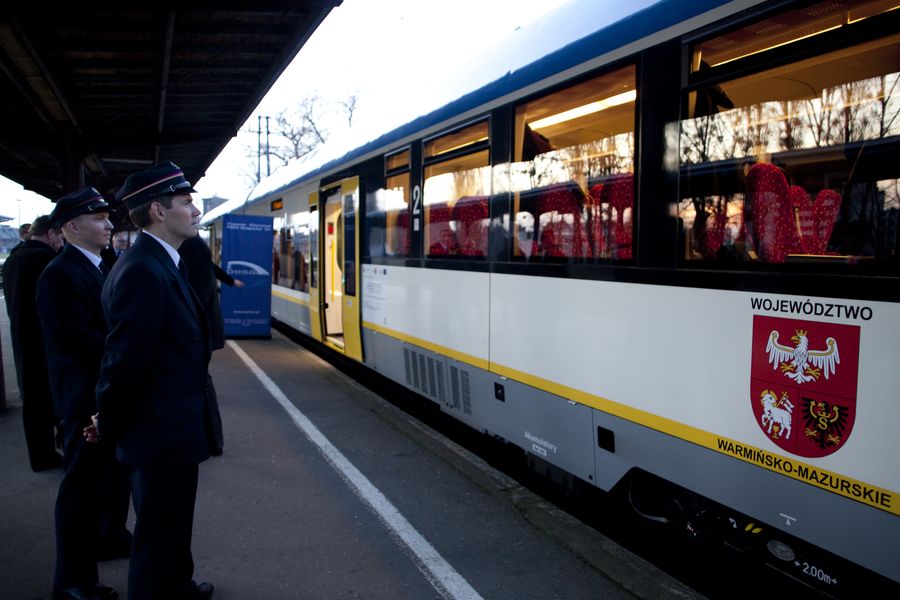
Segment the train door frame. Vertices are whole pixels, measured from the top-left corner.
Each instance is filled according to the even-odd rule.
[[[355,360],[362,361],[362,354],[360,294],[360,237],[361,231],[359,203],[359,177],[350,177],[321,187],[310,195],[311,224],[315,225],[316,250],[318,254],[317,266],[310,265],[310,270],[317,269],[315,291],[310,277],[310,312],[311,330],[315,339]],[[337,299],[338,278],[340,295]],[[336,320],[341,325],[338,333]]]
[[[321,250],[321,244],[319,238],[319,191],[309,193],[309,209],[310,213],[309,224],[310,246],[307,279],[309,283],[308,290],[309,298],[308,305],[310,316],[310,335],[319,342],[324,342],[321,321],[319,282],[319,269]]]

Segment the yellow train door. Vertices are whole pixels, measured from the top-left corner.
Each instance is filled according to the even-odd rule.
[[[316,195],[316,204],[320,209],[312,214],[321,234],[321,242],[319,246],[318,277],[315,299],[310,285],[311,320],[315,318],[319,333],[315,338],[357,360],[362,361],[361,320],[359,297],[359,202],[359,181],[356,176],[322,187]],[[313,314],[314,307],[318,314]]]

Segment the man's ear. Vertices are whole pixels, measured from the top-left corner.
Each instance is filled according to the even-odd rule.
[[[160,222],[164,221],[165,216],[165,212],[161,203],[159,202],[153,202],[151,205],[150,210],[157,218]]]

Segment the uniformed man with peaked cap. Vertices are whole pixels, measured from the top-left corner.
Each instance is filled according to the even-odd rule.
[[[88,187],[58,199],[50,218],[62,231],[67,243],[61,254],[51,261],[38,280],[36,300],[43,332],[51,393],[64,438],[64,474],[55,504],[56,564],[52,594],[53,600],[109,599],[118,597],[115,591],[99,583],[97,561],[101,553],[118,557],[129,556],[131,536],[125,528],[129,497],[127,473],[117,462],[112,444],[87,445],[81,433],[96,411],[95,388],[103,355],[106,330],[99,297],[107,273],[99,252],[108,245],[112,226],[109,220],[109,206],[96,188]],[[105,540],[113,547],[101,548]],[[109,537],[104,540],[104,523]]]
[[[129,573],[128,595],[131,600],[211,598],[213,585],[194,582],[191,542],[199,463],[210,457],[210,415],[205,392],[211,351],[207,316],[179,269],[178,248],[183,241],[196,235],[200,213],[190,197],[195,191],[177,166],[167,160],[128,177],[116,197],[124,203],[134,224],[141,229],[132,248],[115,263],[103,289],[101,300],[109,332],[96,391],[99,411],[95,429],[88,428],[86,435],[92,440],[95,433],[115,443],[119,460],[130,467],[136,520]]]
[[[43,471],[62,467],[63,460],[56,450],[57,440],[55,431],[58,421],[53,409],[53,404],[48,383],[46,358],[35,296],[39,277],[48,264],[54,259],[64,243],[61,232],[45,214],[35,219],[30,232],[30,237],[17,247],[2,265],[2,282],[7,312],[10,322],[10,334],[22,407],[22,416],[29,459],[33,471]]]

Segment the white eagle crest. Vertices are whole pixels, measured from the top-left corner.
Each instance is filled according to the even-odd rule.
[[[826,341],[827,348],[823,350],[810,350],[806,330],[796,330],[796,335],[791,338],[797,347],[784,346],[778,342],[779,335],[777,330],[773,330],[769,336],[766,348],[768,355],[768,361],[773,364],[773,369],[780,367],[785,376],[800,384],[810,381],[816,381],[823,373],[826,379],[836,372],[836,366],[840,361],[837,342],[833,337],[828,337]]]

